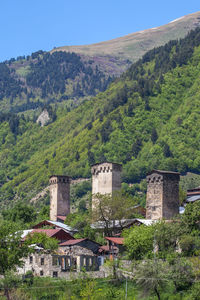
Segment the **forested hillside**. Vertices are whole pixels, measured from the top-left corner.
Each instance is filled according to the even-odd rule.
[[[48,177],[52,174],[65,174],[74,177],[90,177],[90,164],[106,160],[123,163],[123,181],[128,182],[137,182],[144,178],[149,170],[154,168],[184,172],[191,171],[200,174],[200,140],[199,136],[200,120],[199,114],[200,108],[200,29],[196,29],[185,38],[179,41],[172,41],[164,46],[152,50],[136,63],[120,78],[114,81],[106,91],[89,100],[85,101],[78,107],[71,111],[64,107],[57,109],[57,117],[55,121],[47,126],[41,127],[22,116],[15,120],[17,131],[12,128],[12,118],[2,117],[0,128],[0,156],[1,166],[0,173],[1,187],[0,192],[1,204],[6,204],[13,199],[23,199],[29,201],[31,197],[48,184]]]
[[[99,68],[99,65],[94,60],[83,58],[76,54],[75,53],[57,52],[51,54],[48,52],[38,51],[27,57],[21,56],[16,59],[11,59],[0,64],[0,110],[4,112],[23,112],[31,109],[35,109],[41,107],[45,104],[63,102],[72,99],[76,102],[79,99],[88,96],[94,96],[100,91],[104,91],[111,81],[110,75],[104,69],[103,73]]]

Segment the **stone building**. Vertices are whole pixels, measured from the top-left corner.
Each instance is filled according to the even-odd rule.
[[[168,220],[172,218],[179,213],[179,186],[180,174],[176,172],[153,170],[148,174],[147,179],[147,184],[146,207],[146,219],[158,220],[164,218]]]
[[[77,267],[77,271],[81,271],[82,267],[83,268],[87,271],[95,271],[99,269],[98,259],[99,251],[101,245],[96,242],[91,240],[87,238],[83,238],[81,239],[69,240],[60,244],[59,247],[60,251],[64,252],[62,253],[71,257],[72,257]]]
[[[36,246],[36,251],[24,260],[24,266],[17,269],[18,274],[23,274],[25,275],[27,271],[32,271],[34,276],[39,276],[60,277],[68,279],[71,272],[75,273],[77,272],[81,272],[83,269],[87,271],[99,271],[98,259],[97,255],[84,253],[82,254],[69,255],[58,251],[57,253],[50,253],[46,252],[40,247]]]
[[[50,177],[50,220],[53,221],[57,221],[58,217],[66,217],[70,212],[70,178],[67,176],[62,175],[62,176],[58,175],[54,175]]]
[[[107,162],[103,162],[105,163],[100,163],[93,165],[91,169],[92,177],[92,209],[94,209],[95,208],[97,204],[97,200],[95,196],[97,194],[110,194],[112,195],[114,191],[122,189],[121,188],[121,177],[122,165],[115,163]]]
[[[90,272],[99,271],[99,265],[100,267],[99,258],[99,250],[101,245],[97,243],[86,238],[80,239],[73,239],[72,236],[70,240],[65,238],[65,241],[62,240],[63,237],[58,237],[51,234],[53,238],[59,238],[60,241],[58,249],[56,252],[45,251],[42,247],[38,247],[37,245],[33,245],[35,251],[28,257],[24,259],[24,266],[16,271],[20,274],[26,274],[27,271],[32,271],[35,276],[43,276],[58,277],[69,278],[69,273],[73,272],[74,273],[85,271]],[[42,230],[42,232],[49,233],[48,229]],[[38,228],[30,232],[38,232]],[[54,233],[56,230],[54,228]],[[52,229],[49,230],[52,231]]]

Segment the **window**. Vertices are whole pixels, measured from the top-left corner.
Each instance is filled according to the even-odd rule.
[[[32,264],[33,262],[33,257],[31,255],[29,258],[29,263]]]
[[[41,258],[41,265],[44,265],[44,258]]]
[[[92,262],[92,258],[89,258],[89,264],[91,267],[93,263]]]
[[[52,259],[52,265],[54,266],[58,265],[58,258],[55,256],[53,256]]]
[[[86,266],[86,257],[84,257],[83,260],[83,266]]]
[[[43,270],[40,271],[40,276],[43,276]]]
[[[67,260],[68,262],[68,266],[71,266],[70,259],[69,257]]]
[[[54,271],[53,273],[53,277],[58,277],[58,272]]]

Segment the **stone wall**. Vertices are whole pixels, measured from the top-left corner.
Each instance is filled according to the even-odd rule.
[[[153,170],[147,177],[147,185],[146,208],[146,218],[149,219],[156,220],[164,218],[166,219],[170,219],[174,216],[179,213],[179,181],[180,177],[179,173],[173,172],[161,171]]]
[[[50,179],[50,220],[55,221],[57,221],[57,217],[58,215],[63,216],[67,216],[70,212],[70,178],[67,176],[51,176]]]
[[[37,252],[24,259],[24,266],[17,269],[18,274],[25,275],[27,271],[32,271],[35,276],[46,276],[55,277],[70,278],[69,274],[82,272],[82,270],[89,271],[91,273],[95,272],[99,270],[98,261],[98,257],[94,255],[77,255],[79,254],[69,255],[65,254],[61,255],[54,254],[54,255],[41,252]]]
[[[174,175],[172,174],[168,174],[170,175],[165,175],[165,179],[163,182],[163,218],[167,219],[171,219],[176,215],[179,213],[179,205],[180,207],[179,200],[179,176]]]
[[[90,250],[80,246],[76,245],[70,247],[68,246],[64,246],[60,247],[61,251],[67,255],[75,256],[80,255],[85,255],[94,256],[94,253]]]
[[[111,194],[114,192],[113,191],[121,189],[121,176],[122,166],[119,164],[104,162],[106,163],[97,164],[93,165],[91,169],[92,175],[92,206],[93,210],[98,204],[98,201],[95,196],[97,194]]]
[[[36,253],[32,254],[24,260],[24,265],[22,268],[18,268],[18,270],[17,270],[19,274],[25,275],[27,271],[32,271],[35,277],[36,276],[48,276],[52,277],[57,274],[58,278],[59,277],[61,273],[61,269],[59,265],[53,265],[53,258],[51,254],[41,253]]]

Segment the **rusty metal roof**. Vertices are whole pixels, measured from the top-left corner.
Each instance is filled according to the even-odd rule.
[[[58,233],[59,231],[64,230],[60,228],[56,229],[44,229],[40,228],[38,229],[33,229],[31,233],[44,233],[48,236],[51,237]]]
[[[83,239],[79,239],[69,240],[58,245],[61,246],[69,246],[77,244],[85,240],[87,240],[87,238],[81,238]]]
[[[117,244],[122,245],[124,242],[124,238],[114,237],[105,237],[105,239],[110,241],[114,243],[115,244]]]

